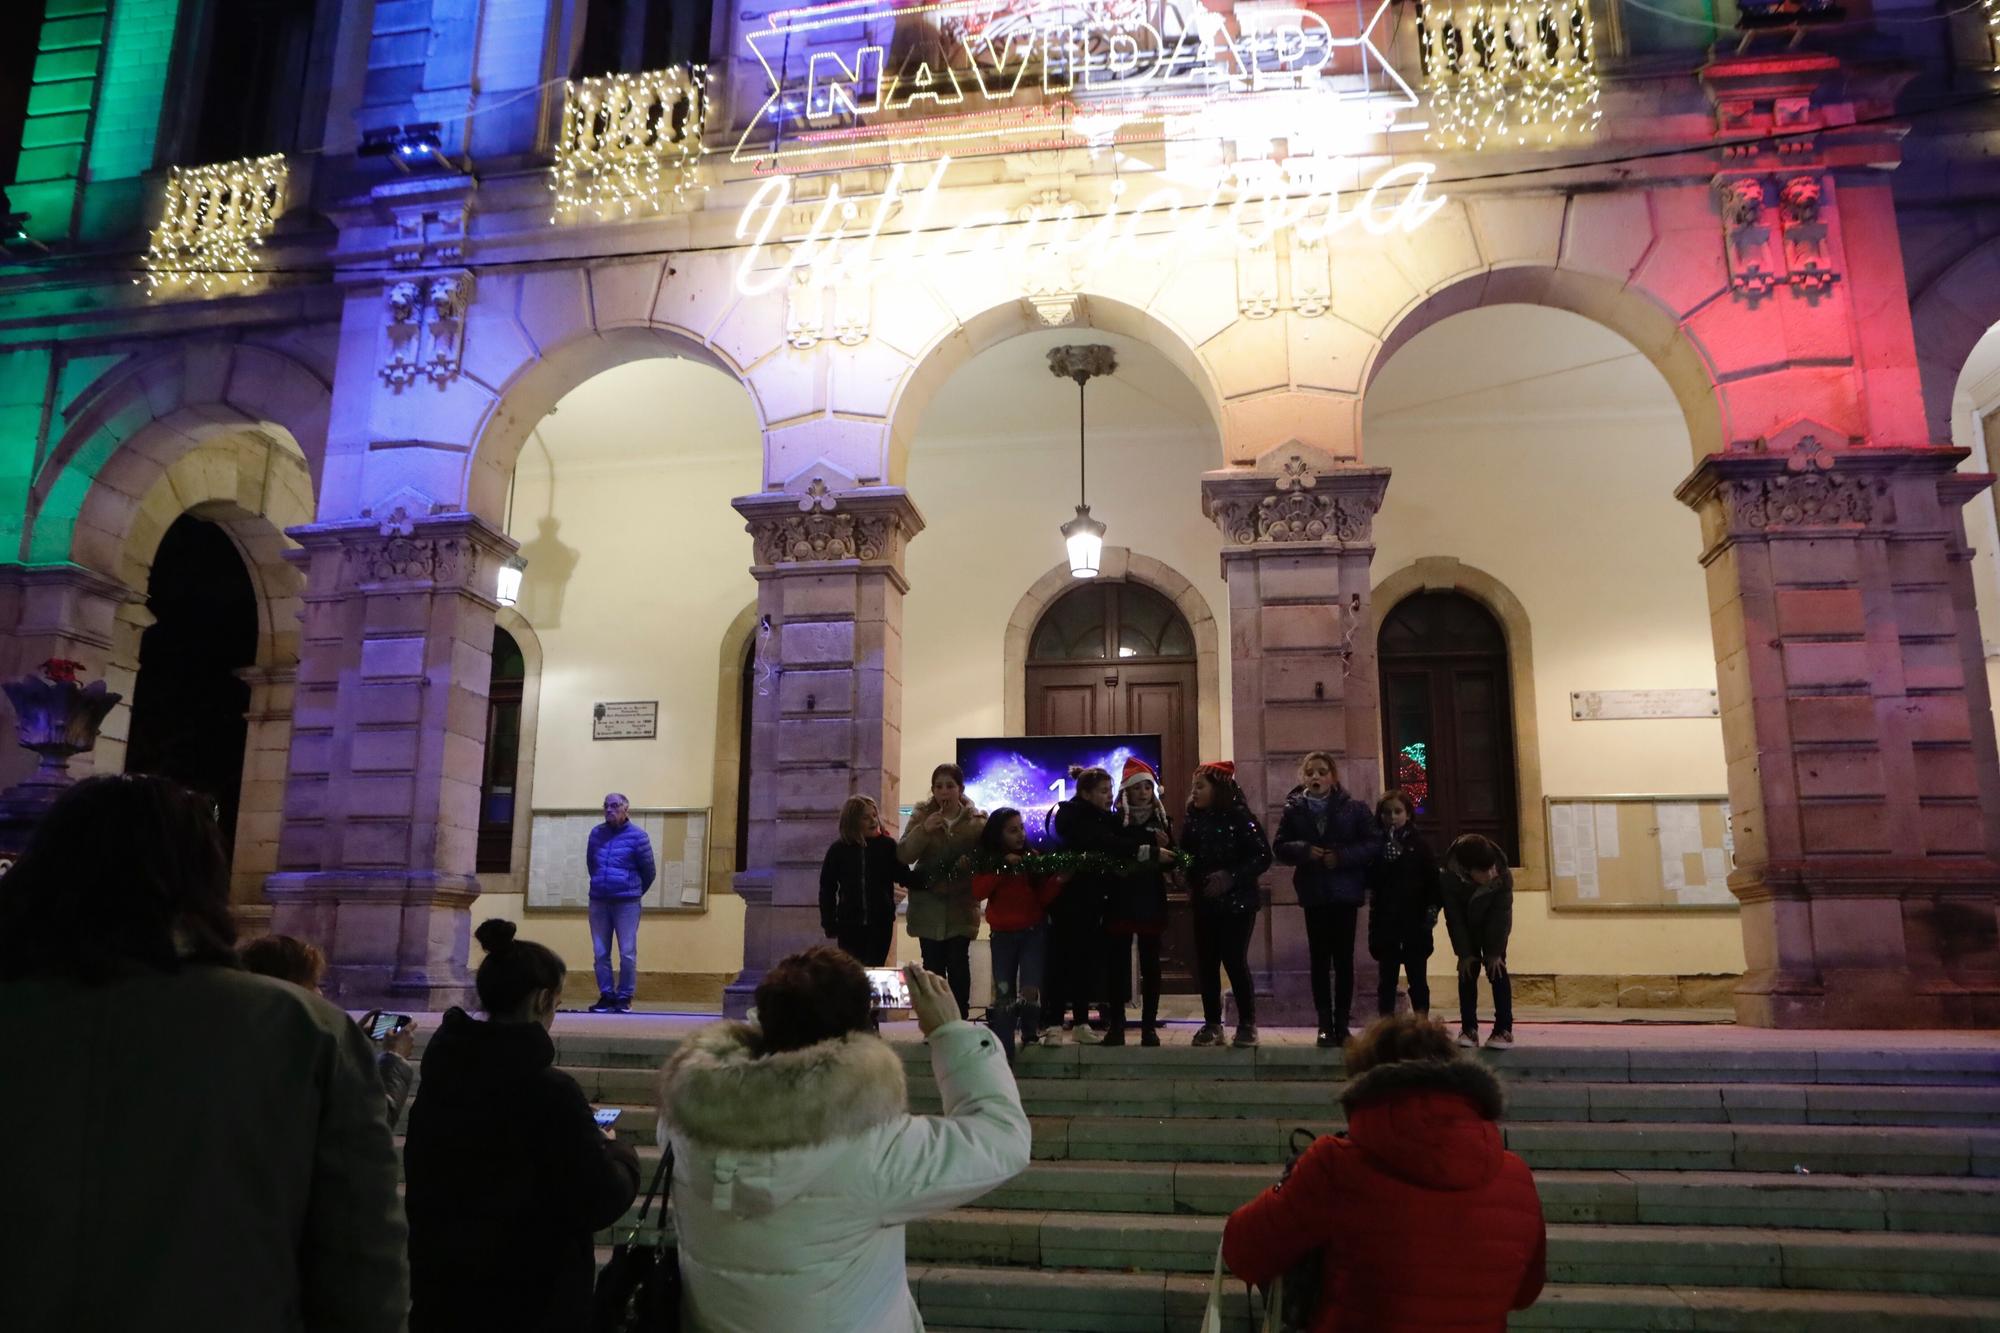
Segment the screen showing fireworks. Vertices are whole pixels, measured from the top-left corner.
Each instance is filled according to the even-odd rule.
[[[1071,766],[1105,768],[1116,782],[1128,758],[1137,757],[1158,772],[1161,765],[1162,739],[1158,734],[984,738],[959,739],[956,760],[966,775],[966,799],[987,812],[1006,806],[1022,811],[1031,842],[1040,843],[1048,839],[1047,816],[1056,804],[1074,795],[1074,784],[1067,775]]]

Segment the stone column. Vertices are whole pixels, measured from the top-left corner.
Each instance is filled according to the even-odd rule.
[[[735,883],[746,904],[743,972],[725,991],[725,1012],[741,1017],[771,963],[823,939],[818,912],[818,876],[824,853],[835,837],[839,808],[851,794],[876,799],[886,820],[895,820],[899,797],[903,574],[903,545],[923,528],[922,518],[901,488],[845,486],[812,476],[802,489],[745,496],[734,502],[754,541],[753,573],[758,581],[757,682],[752,701],[752,783],[747,870]]]
[[[1736,865],[1728,882],[1741,902],[1748,970],[1736,994],[1739,1021],[1781,1027],[1990,1026],[2000,1022],[2000,864],[2000,764],[1978,637],[1961,506],[1991,480],[1952,472],[1966,451],[1940,448],[1823,448],[1811,435],[1705,459],[1678,492],[1701,516],[1722,705]]]
[[[1256,469],[1213,472],[1203,478],[1203,508],[1223,532],[1222,566],[1229,593],[1234,763],[1246,797],[1272,833],[1303,754],[1322,749],[1336,756],[1343,785],[1355,793],[1374,793],[1380,786],[1379,702],[1370,611],[1372,524],[1389,480],[1388,469],[1363,467],[1296,444],[1265,456]],[[1272,996],[1260,1002],[1260,1021],[1303,1024],[1312,1022],[1305,927],[1288,868],[1277,867],[1266,878],[1268,908],[1260,921],[1252,962]],[[1365,910],[1357,933],[1356,1016],[1372,1013],[1376,970],[1365,949]]]
[[[329,952],[328,993],[344,1004],[433,1009],[467,999],[470,907],[479,890],[474,865],[497,569],[515,544],[477,518],[465,513],[410,518],[399,511],[388,519],[316,524],[290,530],[302,548],[291,556],[306,572],[305,612],[276,872],[268,880],[273,930],[313,939]]]

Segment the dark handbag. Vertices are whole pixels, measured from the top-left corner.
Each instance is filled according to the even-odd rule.
[[[1267,1333],[1309,1333],[1318,1308],[1324,1271],[1325,1247],[1317,1247],[1301,1258],[1279,1278],[1275,1291],[1266,1294],[1275,1308],[1266,1310],[1264,1328]],[[1287,1162],[1280,1177],[1280,1188],[1288,1181],[1299,1160],[1318,1138],[1312,1132],[1301,1128],[1292,1132]]]
[[[660,1196],[664,1183],[671,1180],[673,1153],[670,1145],[665,1150],[638,1215],[633,1237],[615,1246],[611,1257],[598,1275],[593,1297],[592,1333],[680,1333],[682,1282],[676,1243],[665,1232],[669,1202],[662,1197],[660,1214],[661,1230],[649,1238],[640,1236],[655,1198]]]

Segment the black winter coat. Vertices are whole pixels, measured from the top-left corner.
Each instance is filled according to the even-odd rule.
[[[1146,822],[1124,824],[1128,831],[1150,837],[1154,830],[1166,833],[1168,844],[1167,851],[1140,852],[1145,857],[1133,872],[1122,877],[1112,885],[1106,907],[1106,928],[1124,933],[1157,934],[1164,930],[1167,914],[1167,885],[1169,858],[1175,845],[1173,827],[1163,808],[1155,803]]]
[[[1442,904],[1438,862],[1424,836],[1407,823],[1401,830],[1385,833],[1382,859],[1370,867],[1369,953],[1376,961],[1428,959],[1434,951],[1434,926]]]
[[[583,1333],[589,1326],[595,1269],[593,1234],[621,1218],[639,1190],[639,1163],[631,1145],[606,1140],[593,1121],[591,1106],[575,1080],[555,1067],[551,1035],[538,1024],[481,1022],[455,1007],[447,1013],[423,1056],[419,1088],[410,1113],[404,1156],[412,1286],[411,1333],[488,1333],[501,1328],[527,1333]]]
[[[1191,859],[1185,873],[1197,913],[1254,914],[1261,903],[1259,877],[1274,861],[1270,844],[1257,819],[1245,807],[1197,809],[1191,806],[1186,813],[1181,848]],[[1219,871],[1230,876],[1230,888],[1219,897],[1210,896],[1203,888],[1211,875]]]
[[[891,921],[895,913],[894,886],[916,887],[917,874],[899,859],[896,838],[879,833],[862,845],[836,840],[825,855],[820,876],[819,906],[823,933],[832,936],[842,927],[880,926]]]
[[[1511,932],[1513,901],[1512,874],[1503,861],[1494,877],[1484,885],[1476,885],[1448,849],[1439,880],[1448,932],[1457,959],[1504,960]]]
[[[1098,807],[1080,795],[1058,805],[1054,819],[1055,832],[1064,850],[1083,853],[1098,853],[1122,863],[1135,863],[1139,847],[1152,845],[1151,833],[1127,827],[1118,811]],[[1094,928],[1104,920],[1107,903],[1122,877],[1119,873],[1081,872],[1071,876],[1049,911],[1052,918],[1064,922],[1086,922]]]
[[[1369,870],[1382,858],[1383,833],[1371,809],[1337,786],[1330,794],[1324,821],[1316,819],[1302,791],[1294,791],[1287,799],[1274,843],[1277,860],[1295,867],[1295,889],[1301,906],[1359,906],[1367,900]],[[1309,854],[1315,849],[1328,849],[1337,853],[1334,865],[1323,865]]]

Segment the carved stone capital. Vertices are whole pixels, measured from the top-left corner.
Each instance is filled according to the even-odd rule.
[[[1325,457],[1302,451],[1266,460],[1270,465],[1255,471],[1231,470],[1206,474],[1202,484],[1204,513],[1219,525],[1226,549],[1313,544],[1339,548],[1372,546],[1372,521],[1380,506],[1389,476],[1388,469],[1330,463]]]
[[[416,517],[400,509],[387,520],[370,517],[355,521],[306,525],[287,531],[302,546],[296,562],[309,570],[308,598],[380,591],[454,591],[492,600],[499,565],[516,549],[514,542],[473,515],[461,512]]]
[[[1705,545],[1712,551],[1724,543],[1797,533],[1822,535],[1878,533],[1915,524],[1920,527],[1940,525],[1961,494],[1975,494],[1984,478],[1964,478],[1974,485],[1960,485],[1954,470],[1967,451],[1954,449],[1867,447],[1827,448],[1808,435],[1797,448],[1783,453],[1751,450],[1710,455],[1678,489],[1677,496],[1702,516]]]
[[[922,518],[903,489],[896,487],[842,487],[814,476],[797,489],[740,497],[734,503],[752,537],[754,572],[760,579],[793,567],[848,563],[885,567],[901,580],[904,545],[924,528]]]

